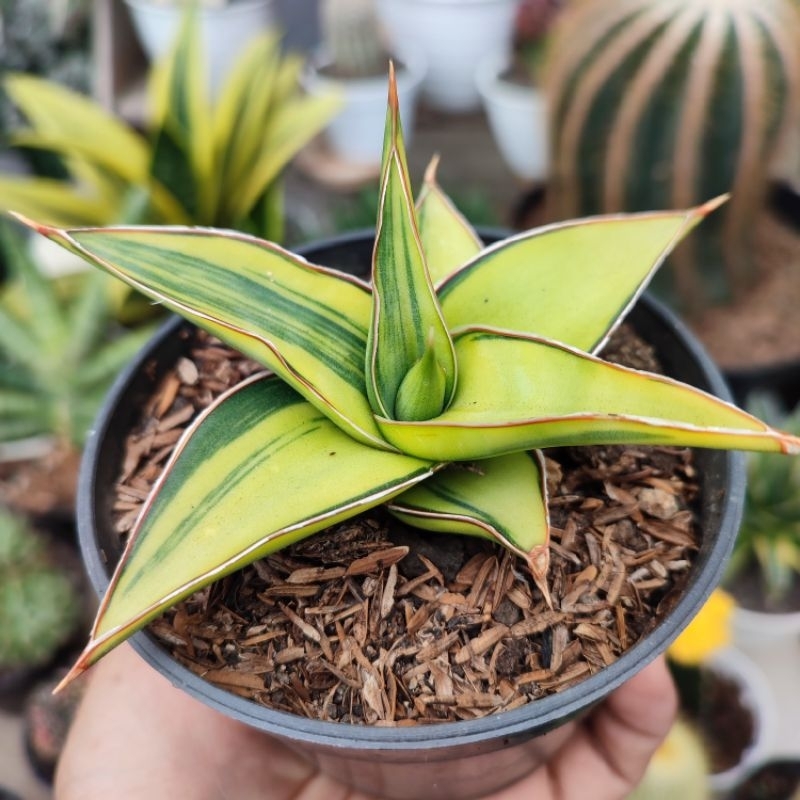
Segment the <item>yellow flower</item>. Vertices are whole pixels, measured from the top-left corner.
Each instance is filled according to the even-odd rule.
[[[713,653],[729,644],[731,640],[731,618],[736,603],[730,595],[721,589],[716,589],[696,616],[668,649],[667,653],[670,659],[680,664],[689,666],[698,665],[707,660]]]

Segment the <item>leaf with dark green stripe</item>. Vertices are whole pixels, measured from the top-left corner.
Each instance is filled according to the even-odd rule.
[[[298,96],[285,101],[272,113],[262,133],[261,146],[236,192],[231,198],[231,212],[236,219],[246,216],[261,196],[269,183],[277,178],[290,160],[322,129],[341,107],[342,99],[340,95],[332,93],[318,96]]]
[[[450,330],[477,325],[494,327],[552,338],[587,351],[596,351],[639,296],[655,271],[676,244],[720,203],[715,201],[692,210],[602,217],[571,221],[536,229],[510,238],[490,247],[439,286],[439,299]]]
[[[112,580],[91,635],[91,640],[77,667],[79,671],[171,605],[214,580],[291,543],[389,499],[432,474],[430,462],[361,445],[338,428],[277,377],[255,376],[220,398],[187,430],[149,499]]]
[[[455,465],[439,472],[423,483],[415,486],[393,500],[386,506],[394,515],[413,526],[442,533],[456,533],[493,538],[527,561],[533,573],[544,581],[548,562],[549,520],[547,508],[545,472],[541,457],[536,451],[515,453],[470,464]]]
[[[353,277],[315,266],[275,245],[242,235],[190,228],[129,228],[60,230],[40,227],[41,232],[209,331],[271,369],[356,438],[379,447],[388,447],[379,436],[366,398],[364,364],[370,309],[369,288]]]
[[[275,31],[270,31],[254,39],[233,66],[227,77],[214,113],[214,134],[220,178],[220,207],[225,208],[232,202],[261,145],[276,85],[276,77],[280,62],[279,42]]]
[[[208,90],[207,65],[203,56],[197,8],[192,4],[183,16],[177,40],[168,55],[153,68],[149,86],[155,111],[156,130],[150,169],[155,179],[162,184],[171,187],[193,219],[202,224],[211,224],[215,214],[216,191],[215,186],[213,125]]]
[[[532,337],[477,330],[466,333],[455,341],[460,370],[458,389],[450,408],[436,419],[423,422],[378,421],[382,434],[402,452],[439,461],[466,461],[527,449],[582,444],[638,444],[687,446],[800,453],[800,438],[774,430],[745,412],[710,395],[671,379],[614,365],[566,346]]]
[[[367,391],[373,410],[389,418],[401,418],[408,413],[417,419],[434,417],[448,405],[455,386],[456,366],[451,340],[443,319],[427,268],[418,232],[415,212],[408,183],[396,92],[390,92],[387,128],[389,137],[385,154],[381,182],[381,195],[372,271],[373,293],[372,317],[367,348]],[[416,402],[397,402],[402,386],[405,399],[418,395]],[[427,380],[433,374],[441,374],[442,380]]]
[[[417,199],[417,214],[420,236],[431,279],[435,285],[468,262],[482,250],[483,244],[470,224],[454,205],[438,184],[435,173],[440,159],[434,158],[430,163],[425,174],[423,187]]]

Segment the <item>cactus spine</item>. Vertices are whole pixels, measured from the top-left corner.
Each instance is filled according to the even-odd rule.
[[[798,126],[800,83],[800,15],[793,0],[579,0],[568,7],[556,25],[545,77],[552,117],[554,215],[561,217],[592,213],[687,207],[727,192],[733,193],[725,209],[700,237],[693,235],[673,262],[676,289],[687,306],[702,299],[720,299],[743,290],[750,278],[746,242],[776,158]],[[698,275],[713,259],[724,265],[724,275]],[[713,251],[695,252],[705,241]]]

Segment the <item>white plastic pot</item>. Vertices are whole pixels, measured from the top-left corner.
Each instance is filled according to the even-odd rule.
[[[544,94],[531,84],[525,85],[504,78],[510,64],[510,58],[496,54],[487,57],[479,64],[476,74],[476,83],[494,140],[504,161],[515,175],[525,182],[543,183],[548,175],[549,167],[548,124]]]
[[[775,644],[787,639],[797,639],[800,635],[800,612],[774,613],[751,610],[737,606],[734,612],[732,624],[735,641],[747,647],[756,647],[766,645]]]
[[[377,0],[377,10],[393,50],[402,60],[418,54],[427,62],[428,71],[423,86],[423,94],[431,107],[450,112],[472,111],[480,108],[480,98],[475,83],[475,67],[486,57],[493,55],[508,57],[511,51],[513,27],[519,0]]]
[[[343,161],[354,165],[377,166],[381,160],[388,88],[388,75],[359,79],[352,78],[340,79],[326,75],[323,69],[328,62],[320,55],[308,67],[302,78],[303,87],[311,94],[340,93],[343,99],[343,108],[330,122],[324,133],[332,153]],[[410,59],[398,65],[396,75],[402,127],[406,146],[410,145],[413,134],[419,90],[425,76],[425,67],[419,59]]]
[[[247,43],[275,22],[274,0],[235,0],[228,5],[217,7],[200,7],[199,12],[201,36],[208,70],[209,82],[212,94],[219,89],[230,67]],[[184,2],[155,2],[151,0],[125,0],[137,35],[149,59],[154,62],[167,52],[177,36],[182,16],[188,5]]]
[[[772,748],[777,719],[777,710],[773,693],[766,676],[758,664],[739,649],[731,647],[723,650],[714,655],[708,667],[714,672],[734,680],[741,688],[741,701],[752,713],[754,727],[753,740],[737,765],[723,772],[710,775],[710,785],[713,791],[719,795],[724,795],[741,782],[754,768],[766,758]]]

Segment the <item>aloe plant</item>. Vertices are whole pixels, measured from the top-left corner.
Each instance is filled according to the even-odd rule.
[[[800,461],[779,459],[768,453],[749,453],[747,466],[748,478],[743,521],[738,534],[727,580],[734,581],[739,573],[749,566],[756,566],[760,573],[765,591],[765,598],[769,606],[778,606],[795,583],[800,581]],[[748,410],[796,435],[800,435],[800,404],[789,414],[783,413],[778,403],[770,395],[757,394],[748,400]]]
[[[152,327],[124,331],[115,324],[107,286],[109,278],[99,272],[79,277],[71,291],[42,275],[30,257],[23,237],[4,222],[0,227],[0,247],[10,272],[9,281],[0,293],[0,444],[35,436],[50,436],[64,445],[77,448],[81,446],[101,401],[114,377],[152,334]]]
[[[800,438],[780,433],[737,408],[675,380],[610,364],[595,355],[672,246],[716,206],[715,202],[691,210],[572,221],[524,233],[483,249],[474,231],[455,210],[429,170],[416,206],[413,202],[392,75],[390,89],[371,283],[309,262],[274,244],[232,232],[186,228],[132,227],[64,230],[29,222],[41,233],[175,310],[267,367],[215,401],[187,430],[146,503],[102,603],[89,644],[73,670],[77,674],[162,611],[218,577],[380,503],[418,527],[495,538],[523,559],[547,597],[548,505],[540,447],[618,442],[800,452]]]
[[[295,56],[282,56],[278,37],[272,32],[258,37],[243,51],[212,108],[196,14],[187,13],[174,50],[149,73],[148,88],[151,109],[146,136],[111,115],[89,98],[42,79],[22,74],[10,74],[3,83],[4,89],[28,120],[29,127],[12,133],[11,144],[55,152],[61,156],[69,173],[68,181],[0,175],[0,208],[15,210],[57,225],[106,225],[125,222],[227,226],[280,240],[283,236],[282,172],[293,156],[325,126],[340,104],[334,95],[309,97],[301,94],[296,81],[303,61]]]

